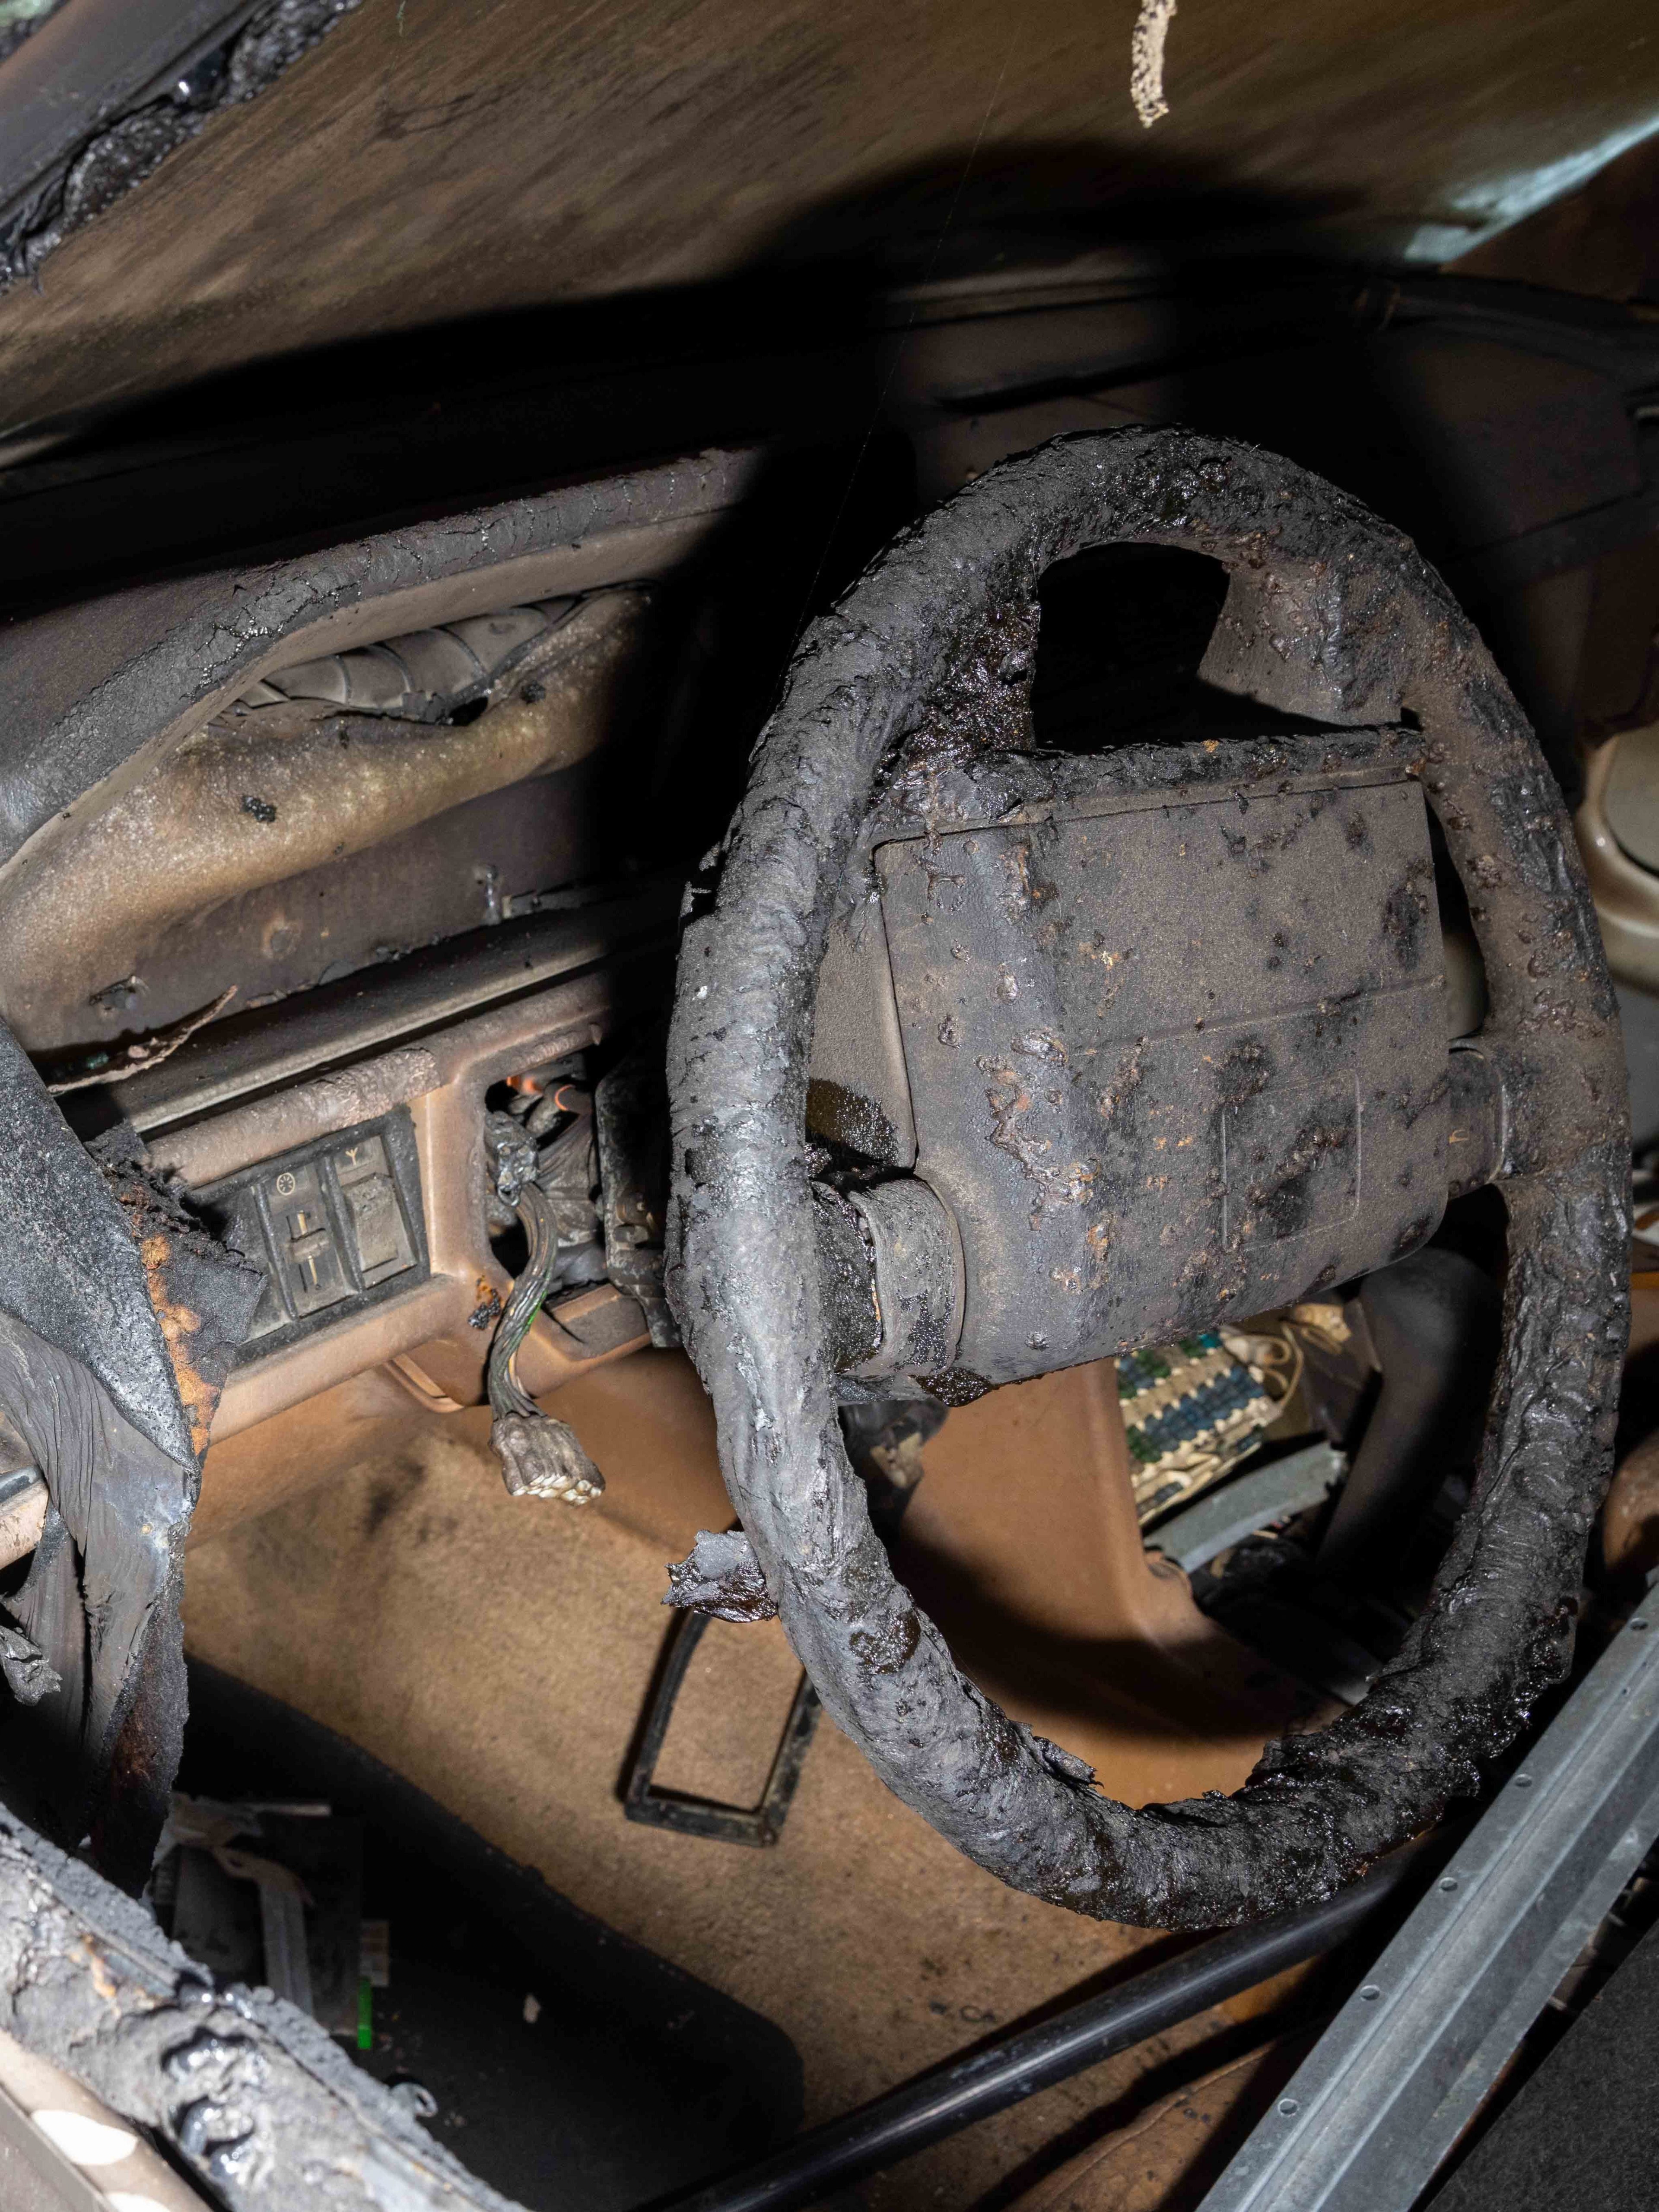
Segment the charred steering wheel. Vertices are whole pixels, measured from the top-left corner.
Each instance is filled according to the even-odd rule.
[[[1616,1013],[1594,915],[1561,800],[1524,719],[1473,627],[1407,539],[1328,485],[1270,454],[1181,431],[1132,431],[1062,440],[995,470],[905,534],[803,641],[709,885],[696,894],[684,937],[671,1054],[677,1217],[670,1294],[716,1409],[726,1479],[772,1597],[823,1702],[894,1790],[975,1860],[1017,1887],[1096,1917],[1179,1928],[1251,1918],[1333,1890],[1467,1793],[1565,1665],[1586,1536],[1606,1484],[1626,1321],[1628,1125]],[[927,1389],[947,1399],[1282,1303],[1395,1260],[1431,1236],[1449,1195],[1492,1182],[1510,1220],[1503,1343],[1474,1494],[1411,1637],[1358,1705],[1322,1732],[1271,1745],[1239,1793],[1132,1810],[980,1693],[896,1579],[843,1446],[837,1407],[861,1390]],[[1041,580],[1053,563],[1108,544],[1187,547],[1223,564],[1227,593],[1201,674],[1244,706],[1246,735],[1066,755],[1034,749],[1029,709]],[[856,1194],[835,1266],[804,1143],[810,1079],[826,1078],[860,1113],[864,1150],[890,1171]],[[1491,1002],[1480,1034],[1446,1048],[1428,812],[1467,890]]]

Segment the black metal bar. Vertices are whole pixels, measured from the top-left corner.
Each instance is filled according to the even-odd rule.
[[[1435,1865],[1464,1829],[1458,1827],[1394,1853],[1351,1887],[1299,1912],[1218,1936],[1046,2021],[953,2062],[802,2136],[761,2161],[674,2202],[672,2212],[799,2212],[842,2188],[941,2140],[1337,1944],[1361,1928],[1403,1888]]]

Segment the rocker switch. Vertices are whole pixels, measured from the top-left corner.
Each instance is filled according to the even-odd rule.
[[[266,1185],[266,1195],[274,1227],[280,1269],[294,1311],[302,1316],[332,1304],[350,1295],[352,1290],[328,1216],[317,1165],[313,1163],[277,1172]]]
[[[303,1337],[339,1330],[373,1304],[394,1297],[430,1274],[424,1240],[418,1157],[410,1114],[403,1106],[357,1129],[333,1129],[286,1154],[252,1164],[192,1194],[211,1226],[264,1275],[264,1289],[239,1358],[258,1358]]]
[[[362,1281],[369,1287],[415,1265],[415,1254],[380,1137],[368,1137],[333,1154],[332,1163]]]

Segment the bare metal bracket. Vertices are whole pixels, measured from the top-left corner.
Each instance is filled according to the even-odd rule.
[[[1659,1591],[1654,1591],[1565,1704],[1203,2203],[1206,2212],[1409,2212],[1556,1988],[1659,1833]]]

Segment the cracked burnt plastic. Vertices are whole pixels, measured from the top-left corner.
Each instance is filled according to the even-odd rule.
[[[1063,440],[997,469],[906,534],[803,642],[711,881],[698,892],[685,933],[670,1057],[676,1185],[669,1291],[716,1409],[726,1482],[787,1631],[826,1705],[893,1790],[970,1856],[1017,1887],[1090,1915],[1173,1928],[1244,1921],[1333,1891],[1469,1790],[1565,1665],[1586,1534],[1607,1483],[1626,1312],[1628,1115],[1611,986],[1560,799],[1526,722],[1472,626],[1407,539],[1328,485],[1270,454],[1183,432],[1133,431]],[[1380,787],[1402,811],[1426,800],[1467,891],[1491,994],[1485,1025],[1448,1060],[1438,1020],[1403,1047],[1425,1111],[1397,1117],[1394,1173],[1417,1172],[1430,1198],[1368,1246],[1339,1243],[1338,1263],[1375,1265],[1429,1234],[1448,1191],[1498,1182],[1510,1224],[1503,1343],[1475,1492],[1420,1620],[1359,1705],[1324,1731],[1271,1745],[1237,1795],[1133,1809],[1107,1798],[963,1678],[936,1628],[896,1583],[846,1455],[805,1134],[817,974],[833,929],[879,890],[883,844],[915,839],[923,862],[970,829],[1077,813],[1084,793],[1140,808],[1264,807],[1358,784]],[[1292,734],[1130,747],[1085,760],[1032,751],[1029,706],[1040,582],[1052,564],[1107,543],[1186,547],[1220,562],[1230,581],[1202,675]],[[1209,1291],[1249,1289],[1250,1245],[1205,1247],[1213,1190],[1168,1244],[1170,1283],[1196,1255]],[[1090,1324],[1048,1365],[1137,1336],[1135,1315],[1113,1307],[1108,1272]],[[1127,1276],[1146,1324],[1164,1322],[1144,1248]],[[1018,1270],[997,1284],[1004,1351],[1026,1293]],[[1401,939],[1395,884],[1378,878],[1380,942]],[[1293,1243],[1267,1239],[1282,1290],[1300,1264]],[[1300,1240],[1308,1288],[1331,1256],[1316,1235]],[[1340,928],[1345,888],[1328,871],[1320,896]],[[929,1144],[923,1083],[915,1081],[920,1164]],[[1436,963],[1425,944],[1412,958],[1425,983]],[[1410,882],[1415,831],[1396,854]]]

